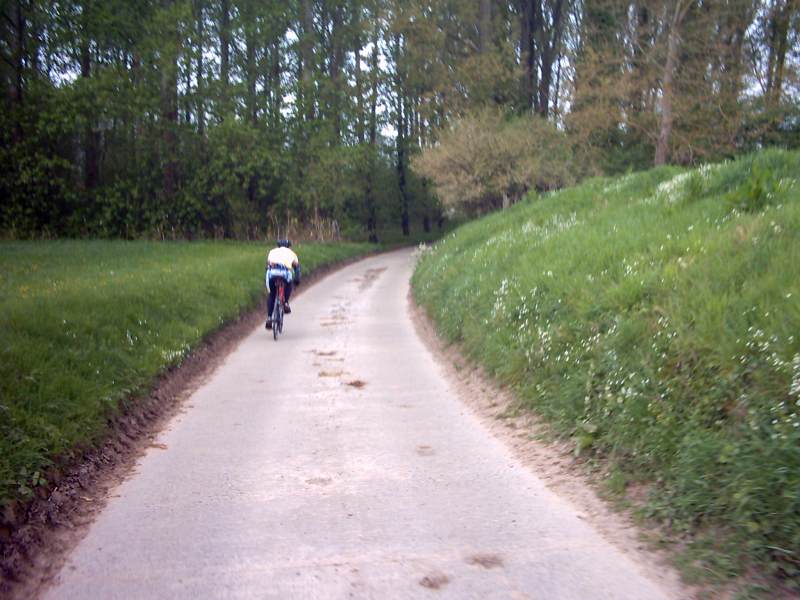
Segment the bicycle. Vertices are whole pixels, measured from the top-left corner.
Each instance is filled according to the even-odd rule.
[[[275,300],[272,312],[270,316],[272,323],[272,328],[274,340],[277,341],[279,335],[282,334],[283,328],[285,309],[285,296],[286,274],[283,269],[280,269],[280,274],[274,272],[271,267],[268,277],[272,275],[271,281],[275,287]]]
[[[272,319],[272,327],[274,340],[277,341],[278,337],[282,332],[284,315],[285,289],[285,284],[283,278],[275,278],[274,281],[276,286],[275,297],[275,301],[271,317]]]

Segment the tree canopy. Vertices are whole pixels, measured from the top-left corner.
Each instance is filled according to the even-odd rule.
[[[436,161],[463,152],[485,168],[504,154],[507,173],[490,178],[461,170],[465,179],[481,179],[480,197],[463,196],[464,207],[514,201],[525,188],[558,185],[586,174],[623,171],[666,162],[689,163],[722,158],[766,144],[797,145],[800,138],[799,80],[800,12],[797,0],[468,0],[136,0],[4,0],[0,28],[0,162],[0,230],[5,236],[254,237],[283,229],[318,237],[346,232],[375,238],[379,229],[391,226],[408,232],[413,221],[428,228],[443,216],[440,200],[451,206],[458,201],[452,173],[441,173]],[[455,148],[469,130],[486,137],[487,148]]]

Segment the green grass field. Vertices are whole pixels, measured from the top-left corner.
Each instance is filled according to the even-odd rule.
[[[45,473],[49,465],[102,438],[108,419],[118,411],[122,402],[147,391],[156,376],[166,368],[180,363],[204,337],[255,304],[263,292],[265,245],[241,243],[179,243],[84,241],[0,243],[0,505],[30,496],[37,486],[46,485]],[[302,244],[297,248],[306,276],[319,266],[375,250],[373,245],[342,243],[338,244]]]
[[[752,567],[797,589],[800,584],[800,180],[800,152],[771,151],[692,171],[666,167],[613,179],[595,179],[570,190],[533,197],[510,209],[461,227],[422,258],[413,278],[415,294],[449,340],[460,341],[471,357],[516,390],[522,404],[547,418],[557,434],[573,438],[576,452],[601,464],[618,493],[633,481],[650,491],[643,513],[669,524],[675,538],[694,539],[682,557],[685,567],[728,582]]]

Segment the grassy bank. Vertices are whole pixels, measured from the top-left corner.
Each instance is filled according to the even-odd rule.
[[[68,241],[60,242],[0,243],[0,505],[32,495],[36,487],[45,484],[45,471],[54,460],[98,439],[103,433],[108,418],[116,413],[123,401],[147,390],[158,373],[180,362],[208,334],[255,304],[263,292],[264,245],[237,243],[181,243]],[[346,244],[301,244],[298,249],[306,276],[317,267],[371,251],[374,245]]]
[[[601,460],[612,488],[619,492],[635,482],[649,491],[643,513],[666,522],[679,539],[690,533],[685,565],[726,581],[752,567],[797,590],[800,583],[800,170],[800,153],[772,151],[693,171],[667,167],[614,179],[596,179],[563,192],[533,197],[511,209],[464,226],[435,246],[420,262],[413,279],[415,294],[448,339],[461,341],[469,355],[516,389],[522,404],[549,419],[557,433],[574,438],[576,453]]]

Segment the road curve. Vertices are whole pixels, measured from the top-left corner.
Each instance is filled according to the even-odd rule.
[[[413,328],[407,305],[408,282],[413,266],[412,252],[403,250],[363,260],[318,282],[296,298],[282,337],[276,344],[262,327],[250,334],[187,403],[187,411],[174,420],[136,467],[136,474],[121,484],[44,596],[49,599],[80,598],[129,599],[178,598],[401,598],[662,599],[669,594],[644,574],[630,557],[609,544],[490,434],[460,400]]]

